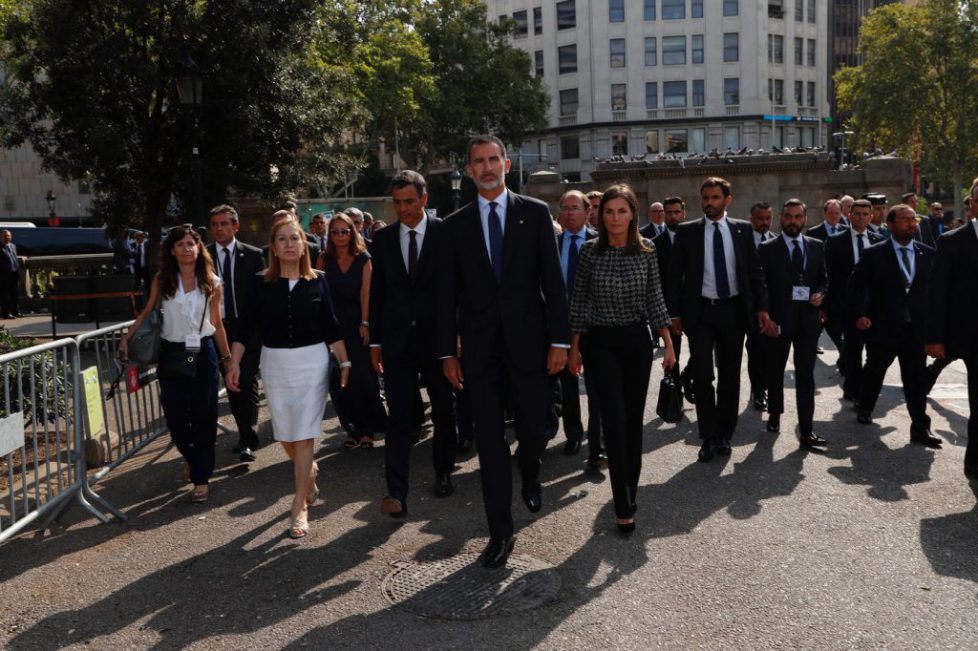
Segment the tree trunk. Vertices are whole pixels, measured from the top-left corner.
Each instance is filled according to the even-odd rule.
[[[952,177],[954,200],[954,212],[955,218],[960,218],[964,221],[964,207],[962,193],[962,177],[963,173],[960,165],[956,165]]]

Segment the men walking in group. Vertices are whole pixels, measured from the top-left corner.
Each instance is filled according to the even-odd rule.
[[[782,236],[764,243],[758,248],[759,263],[764,272],[770,318],[764,333],[767,348],[766,371],[769,417],[766,430],[773,432],[780,431],[780,418],[784,410],[784,375],[790,348],[794,351],[795,386],[800,446],[808,448],[826,446],[826,440],[813,432],[815,389],[814,371],[818,339],[821,331],[820,309],[827,286],[827,279],[822,242],[815,238],[800,235],[806,221],[806,205],[798,199],[789,199],[783,206],[780,218]]]
[[[11,319],[22,316],[18,307],[20,267],[16,246],[12,241],[12,233],[5,229],[0,232],[0,243],[3,249],[3,254],[0,258],[0,312],[3,318]]]
[[[652,240],[656,253],[662,286],[666,287],[670,261],[677,229],[684,220],[686,215],[685,204],[682,198],[677,196],[670,196],[663,201],[664,213],[664,230]],[[682,334],[670,332],[677,363],[668,372],[673,378],[677,387],[681,385],[683,375],[680,371],[680,358],[682,339]],[[687,360],[686,376],[690,375],[690,364]],[[691,388],[687,393],[687,399],[691,398],[693,394]]]
[[[751,226],[745,221],[730,219],[726,211],[733,198],[729,181],[712,176],[702,184],[700,197],[704,218],[678,227],[670,262],[667,294],[673,333],[686,332],[690,343],[699,434],[703,442],[697,458],[702,462],[710,462],[716,454],[724,456],[731,454],[730,442],[736,428],[739,410],[740,371],[745,334],[748,328],[764,327],[768,319],[762,273],[757,263]],[[717,361],[717,386],[714,392],[714,353]]]
[[[640,228],[640,233],[644,238],[653,239],[666,230],[666,226],[664,222],[665,214],[663,203],[656,201],[649,206],[648,213],[648,223]]]
[[[254,285],[259,282],[258,275],[265,267],[265,261],[260,249],[238,241],[235,236],[240,226],[237,212],[231,205],[223,204],[215,207],[210,211],[209,230],[213,242],[207,247],[223,285],[221,312],[224,326],[230,340],[242,326],[242,320],[249,311],[250,302],[255,298]],[[240,363],[239,392],[228,392],[228,402],[238,430],[239,438],[233,450],[243,462],[256,461],[255,451],[262,445],[255,429],[257,424],[259,395],[257,378],[261,345],[257,340],[246,344],[246,351]]]
[[[504,408],[507,395],[512,397],[516,413],[515,427],[519,444],[518,463],[522,480],[522,498],[531,512],[538,512],[542,505],[542,491],[538,478],[545,433],[550,386],[549,377],[565,367],[570,340],[567,297],[549,210],[541,201],[507,191],[504,178],[510,167],[503,142],[495,136],[479,136],[469,143],[467,172],[477,185],[478,197],[445,222],[446,237],[439,294],[438,347],[445,375],[454,387],[472,390],[472,407],[484,502],[491,536],[482,558],[486,567],[502,567],[513,549],[512,486],[512,463],[504,429]]]
[[[748,328],[746,335],[747,364],[752,404],[755,410],[762,411],[767,410],[767,389],[766,368],[767,346],[765,340],[765,335],[755,328]],[[752,205],[750,211],[750,220],[754,245],[756,250],[763,242],[776,238],[774,234],[769,231],[772,221],[772,209],[768,203],[761,201]]]
[[[445,498],[454,492],[451,475],[455,462],[456,444],[451,387],[442,373],[436,350],[436,326],[438,259],[444,225],[440,219],[429,217],[425,211],[428,197],[425,179],[417,172],[406,170],[397,174],[389,185],[398,222],[397,226],[379,231],[373,245],[370,290],[371,361],[376,372],[383,377],[388,410],[388,424],[385,448],[387,494],[381,502],[381,510],[394,517],[405,517],[407,513],[410,450],[424,413],[420,413],[417,398],[419,378],[424,382],[430,399],[433,428],[433,461],[435,480],[434,495]]]
[[[883,384],[885,374],[895,358],[899,360],[901,380],[907,408],[911,418],[910,437],[912,442],[935,448],[941,447],[942,440],[930,432],[930,418],[926,412],[926,383],[925,324],[927,319],[929,282],[935,254],[933,249],[915,240],[917,213],[907,204],[898,204],[889,209],[886,219],[892,239],[868,248],[855,268],[850,282],[851,313],[856,319],[856,327],[865,334],[867,360],[859,397],[858,423],[872,424],[872,413]]]

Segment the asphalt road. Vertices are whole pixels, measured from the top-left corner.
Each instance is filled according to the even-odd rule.
[[[549,447],[543,469],[545,506],[537,517],[517,503],[517,552],[554,565],[562,583],[556,602],[532,611],[465,622],[419,617],[385,599],[380,586],[397,562],[443,559],[463,551],[480,552],[486,535],[475,459],[461,459],[454,496],[441,501],[431,496],[430,437],[414,448],[410,519],[400,524],[378,512],[383,493],[383,449],[344,451],[334,419],[324,422],[325,435],[317,449],[326,504],[312,509],[310,536],[298,543],[284,538],[292,470],[283,452],[272,445],[260,451],[258,463],[242,466],[230,452],[235,435],[222,435],[210,502],[202,507],[189,505],[177,452],[162,438],[95,487],[130,517],[127,523],[99,525],[76,507],[45,535],[24,534],[0,548],[0,644],[9,649],[256,649],[261,648],[396,649],[650,649],[974,649],[978,618],[978,521],[975,491],[961,474],[968,408],[961,362],[946,369],[929,403],[935,431],[946,443],[938,452],[909,444],[909,423],[894,365],[872,426],[859,425],[836,383],[833,350],[827,350],[817,367],[816,431],[830,440],[825,455],[798,450],[792,392],[779,436],[764,431],[762,416],[747,407],[746,381],[742,388],[744,409],[730,459],[707,464],[694,462],[698,445],[691,406],[679,426],[665,425],[654,415],[654,393],[648,401],[644,462],[635,535],[626,540],[615,534],[608,482],[584,475],[583,457],[564,457],[562,431]],[[654,391],[662,372],[656,367],[651,384]]]

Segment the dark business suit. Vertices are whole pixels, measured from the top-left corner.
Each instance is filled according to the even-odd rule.
[[[867,359],[859,401],[860,412],[871,414],[880,393],[886,372],[894,359],[898,359],[906,404],[911,418],[911,432],[926,432],[930,427],[930,418],[926,413],[926,355],[924,350],[930,281],[935,254],[933,249],[914,240],[910,242],[915,262],[913,282],[908,284],[892,240],[887,240],[869,248],[856,266],[850,279],[849,294],[852,318],[869,317],[872,326],[865,332]]]
[[[945,233],[938,238],[938,244],[930,280],[928,319],[926,323],[926,344],[944,344],[946,357],[963,359],[967,369],[969,403],[968,438],[964,461],[966,469],[973,474],[978,468],[978,339],[974,335],[973,325],[978,322],[978,237],[975,230],[975,222],[970,221],[963,226]]]
[[[927,216],[918,215],[918,227],[914,235],[914,240],[932,248],[936,248],[936,238],[929,224],[930,220]]]
[[[436,316],[438,281],[438,259],[440,252],[443,221],[426,215],[423,219],[424,233],[418,255],[415,277],[411,278],[402,253],[400,223],[378,231],[373,243],[370,295],[371,346],[380,345],[384,368],[384,385],[388,409],[388,420],[385,450],[387,494],[405,503],[408,492],[410,450],[424,414],[419,412],[417,397],[419,377],[424,380],[432,406],[433,436],[433,466],[436,474],[450,474],[454,466],[456,449],[451,388],[443,374],[436,352]]]
[[[646,239],[653,240],[664,232],[667,228],[665,223],[657,227],[654,223],[650,222],[640,228],[640,235]]]
[[[814,238],[824,243],[828,237],[848,229],[841,222],[837,225],[834,233],[830,233],[828,225],[824,221],[820,224],[809,229],[804,233],[808,237]]]
[[[838,321],[828,320],[824,325],[824,329],[829,336],[839,353],[839,369],[844,372],[845,365],[842,360],[843,342],[844,338],[843,333],[842,323]],[[842,232],[848,230],[846,226],[840,222],[835,226],[835,232],[830,232],[827,224],[823,221],[822,223],[807,230],[805,234],[806,236],[815,238],[824,243],[829,237]]]
[[[705,218],[678,226],[673,244],[667,281],[667,301],[671,317],[681,317],[683,330],[689,339],[699,433],[702,439],[729,441],[736,428],[739,410],[740,374],[746,329],[757,327],[756,312],[766,310],[766,292],[753,241],[752,228],[748,222],[727,218],[733,243],[738,294],[723,300],[712,300],[703,296],[704,264],[704,232],[709,219]],[[714,392],[714,351],[717,359],[717,386]]]
[[[6,244],[0,244],[1,249],[0,254],[0,312],[2,317],[13,316],[19,313],[18,305],[20,264],[18,259],[16,245],[12,243]]]
[[[667,231],[663,231],[662,233],[652,239],[656,252],[664,295],[667,282],[669,267],[669,262],[673,249],[672,239]],[[676,358],[676,364],[668,371],[673,378],[678,388],[680,385],[680,365],[679,361],[682,345],[682,335],[677,335],[670,332]],[[687,368],[689,365],[689,360],[687,360]]]
[[[747,367],[753,401],[763,402],[766,396],[767,387],[766,372],[766,362],[767,352],[766,337],[757,328],[749,327],[746,334]],[[775,238],[774,234],[769,231],[760,236],[760,243],[754,238],[756,248],[762,243]]]
[[[547,371],[547,355],[551,344],[569,344],[568,302],[548,206],[540,201],[508,192],[505,218],[499,281],[489,256],[477,200],[470,203],[444,222],[445,242],[440,278],[438,309],[438,355],[443,358],[456,355],[457,338],[461,345],[461,362],[465,387],[470,392],[484,501],[492,539],[509,539],[513,534],[511,462],[508,443],[504,434],[504,406],[509,386],[517,415],[515,427],[519,443],[519,463],[524,488],[536,485],[545,438],[550,386]]]
[[[858,399],[863,373],[863,361],[864,335],[855,326],[855,319],[848,313],[849,303],[847,298],[848,282],[856,262],[852,244],[852,231],[848,231],[832,236],[825,243],[825,255],[828,278],[828,291],[822,305],[828,316],[828,323],[834,323],[833,328],[841,328],[843,336],[842,349],[841,353],[845,375],[843,386],[844,395],[853,399]],[[883,240],[882,236],[872,232],[868,228],[865,232],[867,248]]]
[[[244,327],[244,317],[251,313],[252,303],[258,295],[255,287],[263,281],[259,275],[265,268],[265,260],[260,249],[236,240],[235,244],[232,280],[229,288],[227,280],[222,277],[224,293],[231,292],[232,312],[222,310],[223,322],[229,341],[235,340],[235,333]],[[238,448],[258,449],[260,443],[255,427],[257,423],[259,391],[257,378],[261,346],[257,339],[245,343],[245,353],[239,364],[240,373],[239,380],[240,392],[228,392],[228,402],[239,433]],[[223,276],[223,252],[215,242],[207,246],[218,274]],[[233,312],[235,304],[237,308],[237,316]],[[224,305],[229,302],[225,298]]]
[[[800,277],[792,261],[793,246],[789,247],[783,236],[761,243],[758,249],[760,265],[764,272],[770,317],[781,329],[778,337],[765,336],[767,348],[766,361],[766,384],[768,392],[768,411],[772,416],[784,413],[784,374],[790,348],[794,350],[796,398],[800,435],[812,435],[815,391],[814,370],[821,325],[820,310],[805,300],[793,300],[793,287],[802,286],[809,288],[810,295],[825,294],[828,283],[822,242],[812,237],[802,237],[804,262],[803,270]]]

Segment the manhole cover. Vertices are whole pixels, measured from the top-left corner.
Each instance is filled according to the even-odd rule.
[[[483,618],[495,615],[528,610],[548,604],[556,600],[561,584],[559,575],[553,566],[528,556],[511,555],[505,567],[493,569],[483,568],[476,553],[463,553],[446,559],[430,562],[395,562],[396,569],[383,580],[382,591],[391,602],[421,616],[462,620]]]

